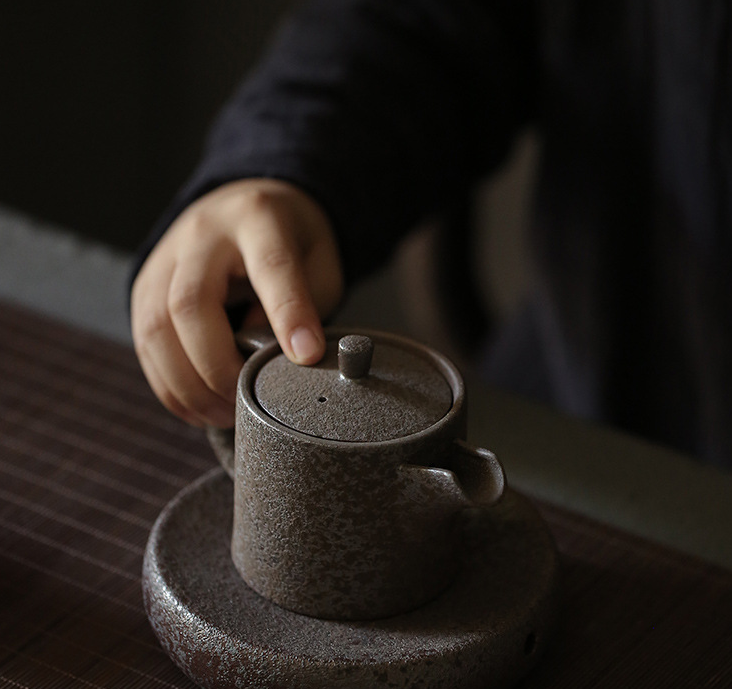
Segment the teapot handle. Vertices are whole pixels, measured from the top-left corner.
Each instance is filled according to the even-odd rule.
[[[233,480],[235,471],[235,453],[234,428],[218,428],[210,426],[205,429],[208,440],[219,462]],[[271,329],[266,326],[241,329],[235,333],[235,341],[240,352],[247,358],[257,351],[274,343],[276,339]]]
[[[235,470],[234,428],[220,428],[209,426],[206,429],[206,435],[210,445],[213,450],[216,457],[229,476],[234,480]]]
[[[436,493],[446,501],[455,503],[463,507],[489,508],[502,497],[506,484],[505,474],[501,464],[493,453],[483,448],[473,446],[459,439],[453,442],[453,451],[448,468],[407,464],[399,466],[399,473],[418,491],[414,494],[434,495]]]
[[[243,328],[237,331],[234,336],[236,344],[240,352],[247,358],[257,351],[276,342],[276,339],[273,332],[269,326],[253,327]]]

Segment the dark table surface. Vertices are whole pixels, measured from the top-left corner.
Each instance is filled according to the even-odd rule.
[[[148,533],[161,508],[182,488],[216,464],[201,432],[185,427],[161,408],[150,393],[129,348],[6,304],[0,304],[0,687],[58,689],[69,687],[193,687],[160,649],[144,614],[140,589],[140,568]],[[732,687],[732,573],[546,502],[537,502],[559,545],[563,570],[564,592],[560,624],[548,650],[522,688]]]

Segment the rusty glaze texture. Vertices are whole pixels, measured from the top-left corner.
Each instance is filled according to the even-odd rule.
[[[459,566],[455,579],[442,594],[412,612],[372,621],[329,621],[297,614],[272,603],[246,586],[231,562],[228,541],[231,530],[233,505],[230,479],[219,468],[180,493],[160,515],[151,533],[144,560],[143,587],[145,605],[152,627],[169,656],[192,680],[209,689],[374,689],[381,686],[396,689],[497,689],[510,687],[529,671],[546,647],[557,613],[559,573],[557,553],[550,533],[529,502],[511,490],[493,508],[466,511],[459,521]]]
[[[358,370],[358,356],[351,343],[353,356],[344,355],[341,345],[359,336],[351,335],[338,339],[329,339],[324,357],[317,365],[308,367],[294,366],[281,352],[271,357],[254,374],[254,397],[258,405],[270,416],[290,428],[318,438],[351,442],[373,442],[397,439],[423,430],[436,423],[450,410],[453,400],[453,389],[445,375],[430,357],[417,350],[377,340],[370,367],[365,371]]]
[[[275,343],[253,354],[244,367],[239,379],[234,450],[234,527],[231,545],[232,560],[246,583],[263,596],[287,609],[324,619],[372,619],[401,613],[419,606],[437,596],[456,575],[456,523],[462,511],[471,506],[488,506],[500,497],[504,483],[502,467],[490,452],[471,448],[464,443],[466,423],[464,385],[451,362],[430,349],[391,335],[372,334],[374,346],[372,367],[355,378],[342,375],[336,354],[344,333],[330,331],[327,356],[318,367],[298,367],[286,360]],[[228,469],[232,463],[230,453],[220,459]],[[214,447],[221,453],[221,438],[214,437]],[[313,435],[322,428],[326,437]]]

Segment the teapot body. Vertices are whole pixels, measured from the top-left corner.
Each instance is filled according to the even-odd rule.
[[[232,560],[245,582],[261,595],[283,607],[299,613],[325,619],[372,619],[408,612],[435,597],[452,581],[459,563],[458,529],[461,512],[473,503],[452,471],[465,455],[466,412],[464,384],[456,368],[443,356],[419,344],[419,355],[437,370],[449,388],[448,410],[433,423],[406,435],[380,440],[353,441],[320,437],[291,427],[269,414],[255,391],[262,370],[280,351],[275,342],[256,351],[246,362],[239,377],[232,471],[235,485],[233,530],[231,545]],[[277,380],[279,397],[302,400],[302,386],[295,380]],[[502,490],[502,471],[494,457],[489,482],[494,488],[489,501],[494,502]],[[316,386],[306,390],[314,405],[327,404]],[[332,413],[347,417],[349,410],[334,406]],[[380,334],[380,342],[386,338],[403,345],[402,338]],[[338,341],[339,331],[327,330],[329,339]],[[368,422],[393,424],[377,415]],[[227,463],[224,450],[218,449],[223,465]],[[300,386],[288,393],[287,385]]]

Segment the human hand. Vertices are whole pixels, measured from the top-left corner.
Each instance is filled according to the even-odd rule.
[[[192,425],[226,427],[233,425],[236,384],[243,360],[237,349],[224,307],[248,295],[254,304],[243,324],[260,326],[268,320],[285,355],[296,364],[315,364],[326,350],[321,320],[336,307],[343,293],[343,277],[335,241],[326,214],[307,194],[287,182],[265,179],[247,179],[226,184],[195,201],[173,223],[145,261],[134,282],[131,295],[131,321],[134,346],[142,368],[155,394],[166,408]]]

